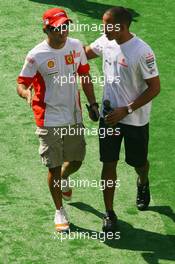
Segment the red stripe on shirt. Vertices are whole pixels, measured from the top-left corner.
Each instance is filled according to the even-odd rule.
[[[27,87],[29,87],[32,83],[34,78],[32,77],[27,77],[19,76],[17,79],[18,84],[22,84],[26,86]]]
[[[37,126],[44,126],[44,120],[45,116],[46,104],[44,101],[46,88],[45,83],[43,78],[39,72],[37,72],[33,81],[33,85],[35,93],[35,94],[32,101],[32,107],[34,114]]]
[[[19,84],[23,84],[27,87],[33,84],[33,86],[35,93],[32,102],[32,108],[33,110],[36,123],[37,126],[44,126],[44,121],[46,105],[44,101],[46,88],[45,85],[44,79],[43,78],[39,72],[37,72],[37,73],[33,78],[29,77],[25,77],[21,76],[18,77],[17,81]]]

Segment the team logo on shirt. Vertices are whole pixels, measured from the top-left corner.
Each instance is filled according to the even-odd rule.
[[[150,53],[149,52],[146,56],[146,63],[149,69],[150,69],[154,66],[155,58],[154,60],[154,55]]]
[[[65,59],[66,65],[69,65],[74,64],[74,58],[73,54],[68,54],[70,55],[65,55]]]
[[[50,69],[55,68],[56,63],[54,59],[50,59],[52,60],[48,60],[47,63],[47,67]]]

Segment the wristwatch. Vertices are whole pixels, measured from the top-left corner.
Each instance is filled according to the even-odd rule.
[[[128,114],[134,113],[133,112],[133,110],[131,106],[133,103],[134,102],[130,103],[127,107]]]

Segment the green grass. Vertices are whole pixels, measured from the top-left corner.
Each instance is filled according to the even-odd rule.
[[[1,60],[0,65],[1,77],[0,146],[1,154],[0,187],[0,263],[30,264],[34,263],[38,264],[59,263],[63,264],[72,263],[110,263],[115,264],[174,263],[175,259],[174,247],[175,243],[174,221],[175,215],[174,195],[175,185],[174,181],[175,161],[175,154],[174,147],[175,143],[174,100],[175,92],[174,87],[173,56],[175,49],[173,43],[174,39],[173,22],[175,10],[174,0],[156,1],[122,0],[117,4],[124,5],[136,11],[140,16],[136,16],[137,22],[133,23],[131,30],[150,44],[156,53],[161,79],[162,90],[160,96],[154,101],[151,122],[150,150],[149,154],[151,165],[150,173],[152,198],[150,210],[143,212],[138,212],[135,207],[135,182],[136,176],[133,170],[124,163],[124,156],[122,151],[118,172],[121,186],[115,197],[115,208],[119,215],[121,230],[121,239],[117,241],[106,241],[82,239],[68,240],[60,242],[54,234],[53,218],[54,214],[54,207],[48,190],[46,176],[47,170],[41,165],[38,153],[38,140],[34,134],[35,128],[32,112],[27,106],[16,94],[16,79],[23,63],[26,53],[44,38],[41,29],[41,17],[44,10],[57,4],[66,8],[73,20],[82,23],[101,23],[100,14],[107,6],[104,1],[80,1],[74,0],[70,1],[42,0],[35,1],[23,0],[0,1],[1,11],[0,21],[1,25]],[[89,188],[83,189],[75,188],[72,203],[67,203],[66,208],[71,218],[73,231],[88,231],[91,235],[93,231],[101,232],[101,214],[104,210],[102,194],[98,188]],[[98,137],[87,137],[87,154],[83,166],[73,177],[79,179],[100,179],[101,164],[98,160]],[[85,32],[81,34],[71,34],[87,44],[94,40],[98,35],[94,32],[90,33]],[[92,74],[99,74],[101,70],[101,59],[91,62]],[[84,121],[87,127],[95,126],[88,119],[84,105],[86,101],[82,93],[82,102],[84,109]],[[95,86],[97,97],[100,102],[102,92],[102,87]],[[117,5],[115,0],[109,0],[108,5]]]

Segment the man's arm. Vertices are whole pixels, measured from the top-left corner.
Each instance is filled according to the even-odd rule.
[[[89,74],[84,74],[80,75],[81,84],[84,92],[87,98],[90,105],[96,102],[95,93],[94,95],[94,90],[90,74],[88,73]]]
[[[131,106],[133,110],[134,111],[139,108],[148,103],[149,102],[160,93],[160,81],[159,76],[153,78],[145,80],[146,84],[147,82],[148,87],[133,103]]]
[[[96,101],[96,97],[95,97],[93,85],[90,74],[89,73],[85,73],[80,75],[81,84],[84,92],[90,105],[90,113],[89,111],[90,118],[94,121],[98,121],[93,118],[93,114],[95,113],[96,117],[97,120],[99,118],[99,114],[98,107]]]
[[[26,57],[25,62],[19,75],[17,79],[17,84],[18,84],[17,88],[17,92],[19,96],[27,100],[28,103],[31,107],[32,97],[32,91],[33,85],[32,87],[34,76],[36,75],[38,68],[35,60],[35,56],[30,52],[29,52]]]
[[[97,56],[101,56],[103,55],[104,45],[105,41],[104,43],[104,35],[98,38],[88,46],[88,45],[84,47],[85,52],[88,60],[95,58],[99,57]]]
[[[149,102],[155,97],[159,94],[160,90],[160,81],[159,76],[157,76],[150,79],[145,80],[146,84],[147,82],[148,87],[139,97],[134,100],[134,102],[129,102],[131,103],[131,107],[133,110],[134,111],[143,106]],[[128,110],[127,105],[126,107],[122,107],[116,108],[113,112],[108,115],[106,119],[106,123],[109,125],[114,125],[128,115]]]
[[[94,52],[90,46],[85,46],[84,49],[88,60],[93,59],[98,57],[98,55]]]

